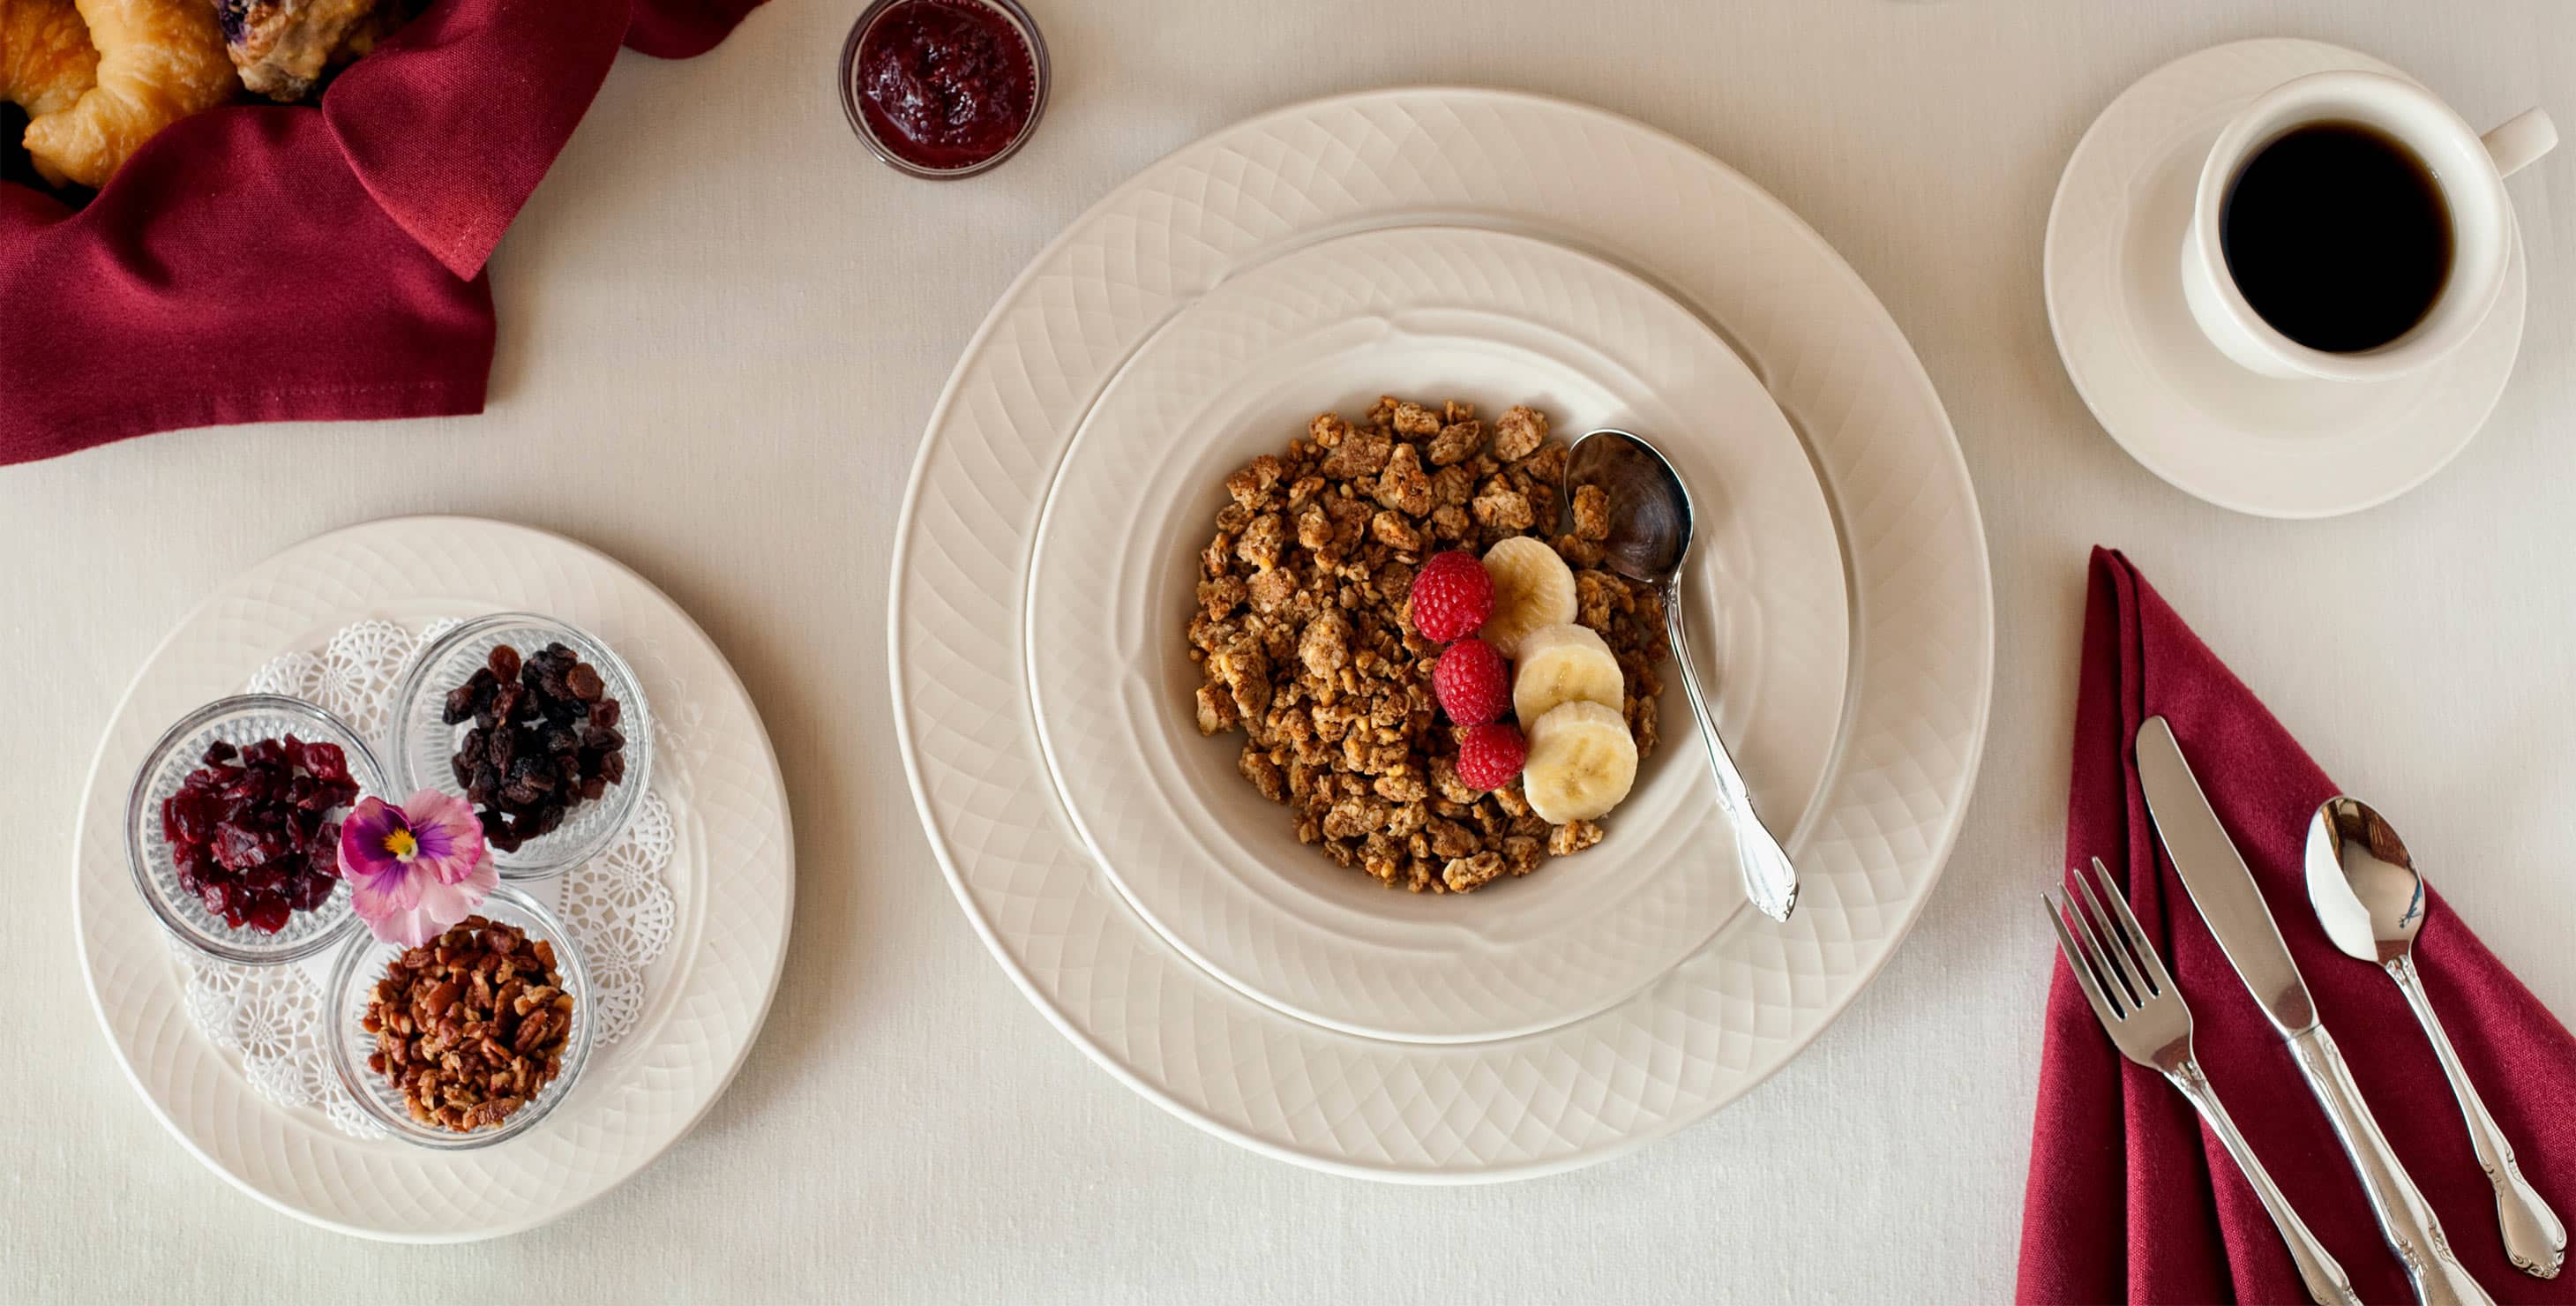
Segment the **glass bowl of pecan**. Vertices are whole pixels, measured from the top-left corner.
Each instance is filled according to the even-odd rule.
[[[531,1129],[572,1092],[594,1043],[592,992],[581,946],[553,911],[505,884],[494,889],[474,913],[417,948],[383,941],[363,931],[340,952],[325,987],[326,1042],[334,1069],[367,1116],[405,1142],[435,1150],[463,1150],[491,1146]]]
[[[604,851],[629,824],[649,783],[654,734],[643,691],[630,666],[601,640],[567,622],[531,613],[500,613],[465,622],[434,639],[411,661],[394,691],[389,728],[390,764],[404,793],[430,788],[468,800],[481,820],[501,879],[520,882],[556,875]]]
[[[244,694],[211,702],[174,724],[151,749],[132,782],[125,824],[129,866],[138,891],[164,928],[177,940],[210,958],[246,965],[281,964],[314,955],[333,945],[359,922],[336,862],[340,820],[361,793],[385,793],[386,773],[356,731],[329,711],[297,698]]]

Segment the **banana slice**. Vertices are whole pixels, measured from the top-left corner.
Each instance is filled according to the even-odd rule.
[[[1555,550],[1539,538],[1518,535],[1498,541],[1482,558],[1494,585],[1493,611],[1478,634],[1507,659],[1517,659],[1520,641],[1533,629],[1574,622],[1578,609],[1577,585],[1569,568]]]
[[[1528,750],[1522,781],[1526,800],[1538,815],[1555,826],[1605,815],[1627,796],[1634,782],[1638,761],[1636,746],[1620,711],[1591,701],[1571,701],[1559,705],[1525,726]]]
[[[1580,701],[1597,703],[1618,711],[1624,705],[1624,678],[1620,665],[1602,637],[1585,626],[1567,623],[1538,627],[1520,638],[1512,689],[1515,713],[1522,723],[1534,722],[1561,703]]]

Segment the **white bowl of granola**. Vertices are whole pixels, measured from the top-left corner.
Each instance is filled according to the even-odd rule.
[[[1628,799],[1605,821],[1548,827],[1511,798],[1443,791],[1441,725],[1384,705],[1420,707],[1426,663],[1389,623],[1412,569],[1439,548],[1488,545],[1500,534],[1556,535],[1563,438],[1531,440],[1525,418],[1498,444],[1506,410],[1523,404],[1564,433],[1612,423],[1655,432],[1690,481],[1706,523],[1687,603],[1721,723],[1775,828],[1795,829],[1831,759],[1842,712],[1849,619],[1838,538],[1804,450],[1761,386],[1711,330],[1644,282],[1590,257],[1527,238],[1464,229],[1406,228],[1330,240],[1233,279],[1175,319],[1113,380],[1080,429],[1048,499],[1029,580],[1025,659],[1042,742],[1065,811],[1123,895],[1168,941],[1246,993],[1303,1019],[1374,1036],[1428,1042],[1498,1038],[1581,1018],[1646,986],[1744,909],[1728,839],[1697,752],[1656,743],[1686,729],[1682,706],[1655,700],[1656,639],[1631,593],[1588,571],[1586,614],[1630,666],[1628,717],[1645,760]],[[1239,719],[1200,719],[1209,652],[1248,627],[1337,607],[1352,638],[1328,666],[1304,666],[1297,631],[1253,631],[1272,651],[1263,698],[1300,699],[1299,677],[1329,676],[1389,720],[1336,721],[1356,772],[1419,776],[1421,793],[1396,782],[1361,822],[1334,822],[1289,775],[1329,763]],[[1416,514],[1396,495],[1342,511],[1371,529],[1315,552],[1283,525],[1275,541],[1243,542],[1319,501],[1372,496],[1388,462],[1417,464],[1427,479],[1464,468],[1476,485],[1463,503],[1449,484]],[[1203,608],[1201,582],[1229,570],[1270,572],[1264,606],[1222,595]],[[1311,446],[1310,425],[1324,412],[1344,416],[1370,451],[1333,459]],[[1260,455],[1285,456],[1297,473],[1238,501],[1227,479]],[[1470,454],[1432,446],[1467,423],[1485,426]],[[1379,400],[1389,391],[1432,401],[1402,416]],[[1465,833],[1430,847],[1433,820]]]

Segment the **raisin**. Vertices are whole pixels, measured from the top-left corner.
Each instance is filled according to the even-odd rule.
[[[564,644],[550,643],[529,656],[508,645],[498,645],[458,691],[470,691],[476,727],[467,732],[451,765],[497,851],[513,851],[526,840],[558,829],[574,804],[601,798],[609,785],[623,783],[625,735],[617,728],[622,720],[622,705],[607,695],[605,678]]]
[[[441,719],[443,724],[452,725],[461,724],[475,715],[476,690],[470,684],[460,686],[450,691],[445,697]]]

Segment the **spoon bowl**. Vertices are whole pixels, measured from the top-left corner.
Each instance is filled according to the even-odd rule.
[[[2405,846],[2392,826],[2367,804],[2345,795],[2323,802],[2311,819],[2305,856],[2309,895],[2324,929],[2338,949],[2359,960],[2384,963],[2407,954],[2424,918],[2425,889]]]
[[[1694,514],[1689,492],[1670,462],[1645,441],[1624,431],[1604,429],[1585,434],[1570,450],[1566,474],[1568,489],[1588,485],[1604,489],[1610,504],[1609,536],[1602,542],[1605,564],[1619,575],[1661,588],[1676,583],[1692,542]]]
[[[1601,429],[1587,433],[1572,446],[1566,467],[1566,500],[1580,487],[1601,489],[1608,499],[1609,534],[1603,542],[1604,561],[1612,572],[1655,588],[1663,607],[1669,643],[1713,769],[1720,806],[1728,816],[1747,897],[1757,909],[1776,920],[1787,921],[1796,904],[1800,882],[1795,865],[1755,811],[1748,788],[1724,742],[1694,664],[1682,617],[1680,580],[1692,544],[1694,513],[1687,488],[1670,461],[1644,439],[1623,430]]]

